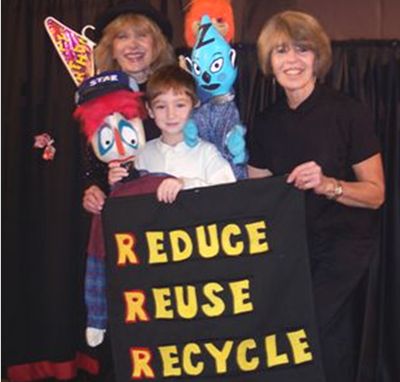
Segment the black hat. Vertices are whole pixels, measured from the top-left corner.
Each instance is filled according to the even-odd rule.
[[[121,71],[106,71],[98,75],[88,78],[80,85],[75,94],[75,102],[78,106],[97,97],[120,90],[139,91],[136,81],[125,73]]]
[[[119,16],[126,13],[133,13],[142,15],[147,17],[156,23],[168,40],[172,40],[172,27],[170,23],[164,15],[151,6],[149,2],[145,0],[130,0],[118,4],[106,10],[103,14],[99,16],[95,23],[95,30],[94,34],[96,42],[99,42],[102,36],[103,29],[112,21]]]

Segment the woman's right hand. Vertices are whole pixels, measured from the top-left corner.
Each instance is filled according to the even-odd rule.
[[[91,186],[85,190],[83,198],[83,207],[87,212],[95,214],[99,214],[102,210],[106,197],[105,193],[96,185]]]
[[[320,165],[314,161],[310,161],[301,164],[295,167],[287,177],[287,183],[292,183],[297,188],[301,190],[306,190],[313,189],[316,194],[322,195],[326,194],[328,189],[332,182],[331,179],[325,176]]]
[[[112,186],[116,183],[122,180],[123,178],[128,176],[129,174],[128,170],[120,165],[120,163],[116,162],[111,162],[110,164],[109,162],[108,181],[109,185]]]

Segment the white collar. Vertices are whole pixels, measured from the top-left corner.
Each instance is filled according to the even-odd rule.
[[[177,152],[182,152],[186,151],[191,148],[183,141],[180,142],[173,146],[169,145],[170,144],[165,143],[161,140],[161,136],[160,138],[158,138],[156,143],[158,148],[161,152],[165,153],[166,152],[172,152],[170,151]]]

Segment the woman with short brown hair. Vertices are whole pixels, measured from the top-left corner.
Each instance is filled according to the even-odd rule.
[[[328,382],[351,382],[355,380],[359,345],[356,340],[353,314],[356,291],[367,271],[371,260],[379,246],[378,236],[379,232],[376,211],[384,202],[384,177],[379,143],[374,133],[372,118],[364,106],[352,99],[318,83],[328,71],[331,61],[331,51],[329,39],[319,22],[311,16],[302,12],[286,11],[273,16],[263,27],[257,44],[260,68],[267,75],[272,74],[284,91],[285,97],[263,111],[256,119],[250,131],[249,144],[249,176],[253,178],[275,175],[287,175],[287,182],[305,192],[306,225],[316,313],[322,349],[323,364]],[[358,318],[358,329],[362,324],[362,318]]]

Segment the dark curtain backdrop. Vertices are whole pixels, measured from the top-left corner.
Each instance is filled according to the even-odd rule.
[[[106,7],[119,1],[101,0],[7,0],[2,2],[2,188],[3,199],[2,264],[2,375],[23,365],[28,374],[51,378],[58,369],[58,377],[73,377],[79,369],[94,371],[96,365],[90,362],[96,353],[85,346],[83,337],[85,316],[82,292],[88,219],[81,207],[83,182],[81,137],[72,118],[74,85],[43,28],[44,17],[51,15],[78,31]],[[400,205],[400,41],[343,41],[333,43],[334,63],[326,82],[366,103],[373,112],[377,134],[381,140],[385,166],[387,197],[382,213],[382,242],[380,255],[375,260],[364,286],[369,293],[366,301],[360,297],[359,308],[366,312],[363,322],[354,323],[364,331],[359,382],[394,382],[400,380]],[[239,72],[237,87],[238,103],[242,118],[250,126],[255,114],[283,92],[258,71],[254,45],[237,44]],[[54,161],[46,162],[41,157],[41,152],[32,148],[34,136],[46,132],[53,136],[57,150]],[[174,26],[182,23],[182,1],[163,1],[151,2],[171,16]]]

